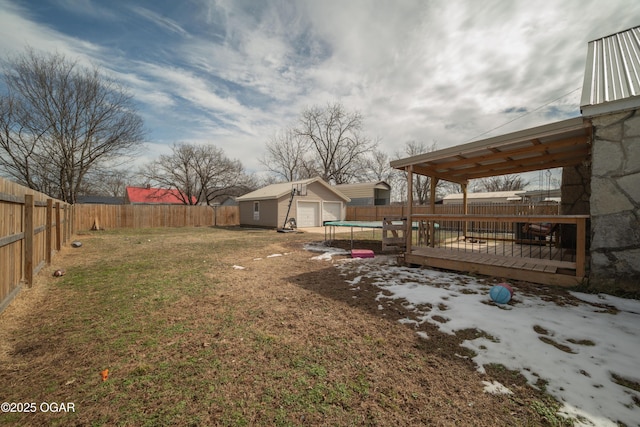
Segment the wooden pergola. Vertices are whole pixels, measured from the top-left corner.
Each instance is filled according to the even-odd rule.
[[[473,142],[402,159],[391,162],[391,166],[407,172],[407,183],[408,217],[406,234],[407,242],[406,254],[412,255],[412,222],[415,217],[412,212],[413,200],[413,173],[431,177],[431,213],[435,212],[435,192],[438,181],[443,180],[461,184],[463,196],[463,213],[466,220],[477,219],[468,216],[467,187],[470,180],[488,177],[520,173],[585,164],[590,161],[591,151],[592,127],[591,122],[580,117]],[[584,256],[579,255],[576,261],[576,276],[581,280],[584,275]],[[555,220],[570,222],[584,220],[589,216],[566,216]],[[585,245],[584,227],[578,227],[578,244]],[[523,218],[493,218],[508,221],[514,221]]]

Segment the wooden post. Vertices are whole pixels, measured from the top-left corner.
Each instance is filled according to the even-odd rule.
[[[407,173],[407,190],[408,194],[407,201],[407,216],[406,241],[406,253],[411,253],[412,247],[412,226],[413,222],[412,219],[413,189],[413,166],[409,165],[406,169]]]
[[[70,238],[70,205],[66,204],[65,207],[65,224],[64,231],[65,237],[64,239],[66,244]]]
[[[70,212],[69,231],[69,239],[71,239],[71,237],[74,233],[76,228],[75,219],[75,210],[74,205],[70,205],[69,210],[70,208]]]
[[[56,251],[60,252],[61,248],[61,234],[62,236],[61,227],[61,226],[60,203],[61,202],[56,202],[55,206],[56,228]]]
[[[34,248],[34,196],[29,194],[24,196],[25,199],[24,204],[24,220],[23,224],[24,232],[24,277],[28,287],[31,287],[33,283],[33,276],[34,270],[33,266]]]
[[[430,202],[431,214],[435,214],[435,206],[436,188],[439,180],[436,176],[431,176],[430,195]],[[430,242],[429,246],[435,247],[435,230],[434,221],[429,221],[429,230]]]
[[[460,183],[463,194],[463,213],[465,216],[468,215],[468,206],[467,189],[468,183],[463,183],[465,184],[461,184]],[[464,221],[463,230],[463,235],[466,240],[466,238],[468,230],[468,225],[467,221]]]
[[[586,218],[577,218],[576,253],[576,277],[584,277],[585,273],[586,247]]]
[[[53,199],[47,199],[46,212],[46,225],[45,229],[46,233],[45,240],[45,259],[46,265],[50,265],[52,257],[51,255],[53,246],[52,243],[52,233],[53,211]]]
[[[73,236],[73,231],[75,226],[74,224],[75,218],[74,213],[74,209],[73,205],[69,205],[69,217],[68,238],[70,241],[72,234]]]

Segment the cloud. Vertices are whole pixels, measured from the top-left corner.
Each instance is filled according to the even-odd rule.
[[[178,140],[215,144],[256,169],[266,140],[273,132],[294,122],[304,107],[338,101],[364,115],[367,134],[373,139],[380,138],[382,150],[392,154],[408,140],[430,143],[437,140],[439,149],[462,143],[482,134],[486,137],[579,115],[579,98],[588,41],[638,24],[632,21],[640,14],[640,3],[629,0],[611,0],[604,9],[599,1],[559,2],[550,0],[429,2],[410,0],[399,2],[282,0],[275,2],[223,0],[192,0],[188,6],[158,3],[130,6],[86,0],[54,0],[64,10],[49,15],[43,6],[24,8],[8,0],[0,0],[0,54],[13,53],[27,42],[38,49],[53,50],[99,64],[130,87],[156,143],[166,143]],[[57,15],[74,23],[54,22]]]
[[[89,16],[100,19],[117,20],[119,15],[115,13],[108,8],[103,6],[98,2],[91,0],[53,0],[53,2],[64,9],[75,14]]]
[[[138,6],[130,6],[129,9],[140,16],[158,26],[170,31],[178,34],[185,37],[189,37],[189,33],[184,29],[177,23],[171,19],[162,16],[146,8]]]
[[[31,19],[30,11],[5,0],[0,0],[0,53],[4,57],[20,53],[28,46],[44,52],[57,52],[79,60],[86,65],[90,64],[92,56],[102,51],[101,47],[93,43],[62,34],[48,26],[39,24]]]

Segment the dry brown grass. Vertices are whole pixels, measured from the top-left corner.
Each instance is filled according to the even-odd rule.
[[[55,258],[55,263],[39,275],[35,288],[23,291],[0,317],[0,400],[14,402],[74,402],[75,413],[0,414],[0,424],[9,425],[512,425],[553,425],[558,420],[546,417],[555,404],[549,397],[527,385],[521,376],[497,366],[488,367],[488,375],[480,375],[459,344],[480,331],[462,331],[456,336],[442,335],[431,325],[421,327],[431,336],[427,341],[418,337],[414,329],[396,321],[409,316],[399,302],[382,317],[374,299],[379,290],[363,282],[357,299],[331,262],[310,260],[311,254],[302,248],[302,241],[322,240],[322,236],[259,230],[188,228],[99,232],[79,236],[84,246],[76,249],[67,248]],[[513,396],[484,394],[481,380],[499,380],[514,392]],[[60,278],[50,277],[56,268],[66,268],[67,274]],[[109,379],[103,382],[99,372],[109,368]]]

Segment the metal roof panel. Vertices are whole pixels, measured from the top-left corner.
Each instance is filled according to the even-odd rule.
[[[624,110],[640,106],[640,26],[589,42],[581,103],[581,113],[587,117]]]

